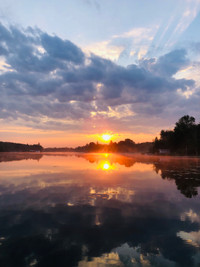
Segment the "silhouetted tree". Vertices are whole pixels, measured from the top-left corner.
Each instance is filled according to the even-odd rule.
[[[166,131],[162,130],[160,133],[160,139],[155,139],[153,147],[153,151],[158,153],[159,149],[169,149],[172,154],[191,155],[198,155],[200,152],[200,144],[199,146],[200,138],[200,126],[199,124],[195,124],[195,118],[188,115],[185,115],[176,122],[175,126],[173,131]]]

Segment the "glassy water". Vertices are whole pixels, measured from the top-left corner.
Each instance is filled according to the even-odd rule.
[[[81,267],[106,266],[200,266],[200,200],[199,196],[200,176],[200,159],[178,158],[167,157],[102,154],[46,154],[0,153],[0,267],[20,267],[27,266],[48,267],[77,266]]]

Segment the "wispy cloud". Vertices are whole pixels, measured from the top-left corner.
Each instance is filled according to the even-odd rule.
[[[180,3],[177,7],[172,13],[170,19],[167,17],[164,21],[160,26],[158,30],[158,34],[155,37],[152,43],[150,51],[152,53],[156,53],[160,51],[162,52],[168,49],[168,50],[173,49],[174,46],[178,43],[180,38],[184,32],[190,25],[196,17],[198,13],[200,10],[200,1],[198,0],[185,1],[183,4],[181,0]]]
[[[149,46],[154,36],[157,29],[156,24],[154,27],[148,28],[133,28],[132,30],[123,33],[119,35],[113,35],[110,40],[103,41],[91,44],[86,47],[85,46],[85,50],[93,53],[104,58],[112,60],[120,64],[124,65],[128,65],[132,61],[136,61],[137,59],[141,59],[141,57],[146,55]]]

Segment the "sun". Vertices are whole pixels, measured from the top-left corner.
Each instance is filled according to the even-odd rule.
[[[104,141],[107,142],[111,140],[112,136],[111,134],[105,133],[106,134],[102,134],[102,136],[101,136]]]

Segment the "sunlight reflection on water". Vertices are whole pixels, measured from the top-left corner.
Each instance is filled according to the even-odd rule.
[[[0,262],[0,266],[45,266],[170,266],[198,266],[200,262],[199,252],[200,242],[200,207],[199,203],[200,171],[200,159],[162,157],[137,155],[62,153],[35,154],[27,153],[1,153],[0,158]],[[11,258],[17,248],[21,251]]]

